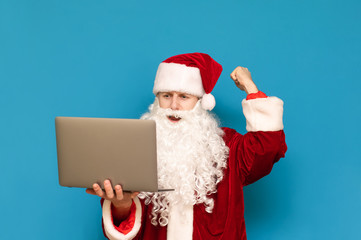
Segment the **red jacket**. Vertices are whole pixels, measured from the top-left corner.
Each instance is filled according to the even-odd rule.
[[[242,135],[229,128],[222,128],[225,134],[223,138],[226,144],[229,148],[229,154],[227,167],[224,171],[224,175],[223,179],[217,186],[217,192],[211,196],[214,200],[214,207],[212,213],[205,212],[204,204],[200,204],[193,206],[193,216],[192,239],[197,240],[221,240],[246,239],[246,233],[244,215],[244,206],[243,187],[254,182],[270,173],[274,163],[284,156],[287,149],[283,130],[274,131],[257,131],[258,129],[269,128],[273,130],[272,119],[266,119],[267,121],[258,122],[259,116],[251,116],[245,110],[245,116],[249,115],[247,122],[247,128],[250,132]],[[110,202],[106,201],[103,205],[103,219],[106,226],[104,230],[106,236],[110,239],[129,239],[160,240],[167,239],[167,227],[153,226],[150,221],[152,205],[145,205],[143,201],[137,199],[133,204],[131,214],[128,219],[123,222],[118,226],[113,225],[111,217]],[[257,110],[257,102],[253,102],[251,108],[251,115]],[[273,125],[277,127],[284,127],[279,125],[279,120],[276,120]],[[279,104],[278,100],[283,104],[281,100],[275,99],[276,103]],[[247,108],[247,104],[242,107]],[[271,109],[271,111],[279,111],[277,110]]]

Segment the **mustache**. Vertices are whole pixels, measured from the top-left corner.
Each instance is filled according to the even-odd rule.
[[[172,116],[178,118],[185,119],[190,118],[193,114],[194,116],[194,109],[190,110],[173,110],[169,108],[166,109],[162,108],[159,107],[156,112],[157,115],[161,117],[165,117]]]
[[[159,116],[163,116],[165,117],[169,116],[173,116],[177,118],[184,118],[188,115],[188,111],[184,111],[168,109],[163,109],[159,108],[157,113]]]

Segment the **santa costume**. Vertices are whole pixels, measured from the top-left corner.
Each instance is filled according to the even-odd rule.
[[[249,95],[242,101],[242,105],[247,124],[246,128],[248,132],[242,135],[229,128],[219,128],[216,122],[209,112],[215,105],[215,100],[211,93],[222,71],[222,67],[207,54],[199,53],[193,53],[174,56],[164,61],[159,65],[153,90],[154,94],[173,91],[190,94],[199,97],[199,101],[194,109],[183,114],[181,110],[170,113],[182,116],[180,123],[172,123],[166,117],[170,109],[160,109],[157,98],[150,108],[150,112],[142,117],[146,119],[154,119],[157,123],[157,139],[167,139],[162,142],[157,142],[159,156],[158,161],[163,168],[159,170],[159,179],[161,187],[175,188],[175,192],[163,193],[142,193],[134,199],[128,218],[119,223],[114,221],[112,215],[112,203],[107,200],[102,200],[104,234],[108,239],[124,240],[128,239],[161,240],[165,239],[178,240],[219,240],[246,239],[246,232],[244,216],[244,206],[243,187],[254,182],[270,173],[274,163],[284,156],[287,149],[283,127],[282,117],[283,113],[283,101],[276,97],[268,97],[260,91]],[[191,130],[186,128],[187,122],[192,125]],[[184,144],[190,144],[186,149],[182,148]]]

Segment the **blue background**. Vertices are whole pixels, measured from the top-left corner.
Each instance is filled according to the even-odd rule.
[[[248,239],[361,239],[361,145],[359,141],[361,116],[360,98],[361,76],[361,2],[356,0],[313,0],[293,1],[287,0],[159,1],[31,0],[0,0],[0,128],[1,198],[0,239],[103,239],[101,228],[101,211],[98,198],[85,194],[84,189],[61,188],[58,184],[54,116],[72,116],[138,118],[153,100],[152,87],[158,63],[175,54],[198,51],[208,53],[223,65],[224,70],[214,91],[217,102],[215,110],[224,125],[245,133],[245,121],[241,109],[241,101],[246,95],[235,87],[228,74],[238,65],[248,66],[258,87],[269,95],[277,95],[285,101],[284,121],[288,151],[285,158],[275,165],[272,174],[245,189],[246,220]]]

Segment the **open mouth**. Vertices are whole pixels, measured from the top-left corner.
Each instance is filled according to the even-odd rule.
[[[173,116],[168,116],[168,119],[173,122],[179,122],[177,121],[181,120],[181,118]]]

